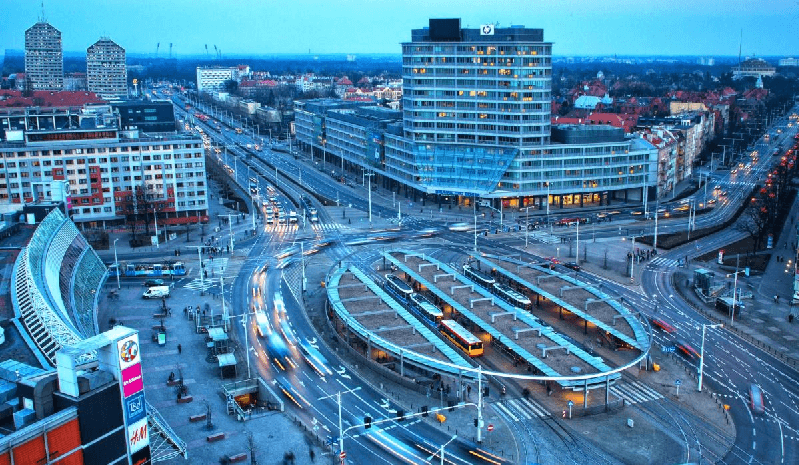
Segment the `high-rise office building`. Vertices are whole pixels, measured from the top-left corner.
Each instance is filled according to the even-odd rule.
[[[103,37],[87,49],[87,72],[86,76],[88,90],[95,93],[103,99],[127,98],[127,74],[125,49],[106,37]]]
[[[25,68],[26,78],[30,80],[31,90],[62,90],[64,77],[63,68],[63,58],[61,32],[45,21],[40,21],[25,31]]]
[[[369,119],[353,120],[353,110],[323,108],[317,112],[309,101],[296,103],[298,141],[331,157],[340,157],[342,168],[371,170],[385,187],[443,202],[468,203],[476,197],[489,199],[495,208],[506,207],[576,206],[606,204],[613,199],[641,200],[647,187],[654,185],[657,152],[651,144],[639,138],[626,138],[622,130],[610,127],[551,126],[551,62],[552,44],[544,41],[543,30],[514,26],[501,29],[489,23],[476,29],[461,28],[459,19],[431,19],[427,28],[412,30],[410,42],[403,43],[403,107],[401,120],[389,122],[381,114],[379,125]],[[364,133],[361,143],[353,144],[353,134]]]

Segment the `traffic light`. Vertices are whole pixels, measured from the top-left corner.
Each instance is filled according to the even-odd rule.
[[[371,428],[372,418],[369,416],[365,416],[364,419],[364,428],[367,429]]]
[[[404,410],[400,409],[398,409],[397,412],[397,421],[400,422],[404,421]]]
[[[476,417],[474,420],[474,426],[477,427],[478,425],[478,420]]]
[[[486,385],[483,389],[483,397],[489,397],[489,387],[487,386]]]
[[[421,407],[422,415],[423,417],[427,417],[428,415],[428,405],[427,407],[426,405]]]

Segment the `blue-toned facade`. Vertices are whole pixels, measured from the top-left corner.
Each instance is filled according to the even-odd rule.
[[[413,30],[411,42],[403,43],[403,105],[401,120],[384,125],[380,150],[380,163],[371,153],[361,156],[352,148],[368,143],[373,127],[360,121],[334,122],[339,109],[323,113],[312,110],[307,102],[297,110],[297,132],[299,141],[312,147],[323,148],[326,155],[341,158],[344,170],[352,166],[373,170],[386,188],[424,194],[502,199],[506,206],[522,207],[553,202],[559,206],[607,202],[612,198],[641,199],[644,188],[655,185],[657,150],[647,142],[639,139],[625,139],[622,133],[611,137],[597,137],[586,128],[585,137],[555,138],[551,126],[551,43],[543,41],[543,30],[520,27],[493,28],[493,34],[487,36],[479,29],[461,29],[458,22],[443,26],[432,19],[429,28]]]

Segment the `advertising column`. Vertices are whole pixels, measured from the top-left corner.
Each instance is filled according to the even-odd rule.
[[[133,465],[145,465],[151,462],[149,442],[149,433],[147,421],[146,408],[138,334],[136,333],[117,341],[118,356],[122,397],[125,417],[125,423],[129,454]]]

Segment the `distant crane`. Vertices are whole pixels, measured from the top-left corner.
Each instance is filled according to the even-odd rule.
[[[215,54],[215,58],[219,59],[219,53],[218,49],[216,45],[214,45]]]
[[[155,56],[157,59],[158,52],[160,47],[160,43],[161,42],[157,43],[157,46]]]
[[[172,51],[173,43],[170,43],[169,46],[169,57],[171,60],[172,56]]]
[[[206,43],[205,46],[206,56],[209,57],[208,45]]]

